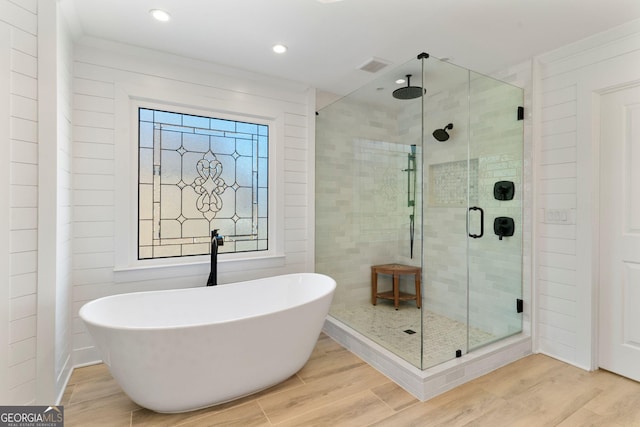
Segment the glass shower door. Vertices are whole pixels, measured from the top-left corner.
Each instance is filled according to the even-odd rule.
[[[422,142],[420,86],[421,60],[414,59],[384,74],[350,94],[320,109],[316,123],[316,224],[315,253],[316,271],[333,277],[338,284],[330,311],[332,317],[419,368],[421,357],[421,312],[416,300],[415,275],[403,273],[395,284],[388,268],[377,269],[375,292],[373,286],[372,267],[397,265],[406,272],[406,267],[420,270],[422,258],[422,217],[420,209],[422,205]],[[398,90],[414,93],[417,88],[417,96],[398,97]],[[401,78],[407,78],[401,85],[395,82]],[[399,300],[396,307],[395,290]]]
[[[469,282],[468,309],[468,345],[471,350],[522,331],[522,316],[520,312],[522,293],[522,200],[523,150],[522,146],[523,126],[518,107],[523,104],[523,93],[521,89],[471,71],[469,97],[469,156],[470,172],[469,176],[468,247],[468,278]]]
[[[423,314],[424,344],[422,362],[423,370],[467,353],[468,296],[467,261],[467,235],[468,175],[474,171],[474,165],[468,161],[469,111],[469,70],[432,57],[425,61],[424,81],[427,92],[424,98],[424,223]]]

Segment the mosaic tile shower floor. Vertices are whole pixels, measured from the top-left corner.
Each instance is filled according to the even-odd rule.
[[[329,313],[334,317],[415,366],[420,368],[421,337],[420,330],[421,310],[416,308],[413,302],[402,303],[398,311],[394,309],[392,301],[379,300],[375,307],[368,301],[357,302],[350,304],[333,304]],[[427,310],[424,313],[424,359],[423,368],[431,367],[454,358],[457,349],[466,349],[467,332],[465,324]],[[497,337],[490,333],[474,328],[470,328],[469,335],[471,348],[495,341]],[[414,330],[415,334],[406,333],[405,330]]]

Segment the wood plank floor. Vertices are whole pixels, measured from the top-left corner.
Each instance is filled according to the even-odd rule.
[[[394,427],[415,426],[563,426],[640,426],[640,384],[605,371],[587,372],[542,355],[529,356],[426,402],[421,402],[327,336],[322,334],[309,361],[301,371],[283,383],[262,392],[233,402],[183,414],[158,414],[138,406],[129,399],[115,382],[103,364],[75,369],[63,398],[66,426],[300,426],[390,426]]]

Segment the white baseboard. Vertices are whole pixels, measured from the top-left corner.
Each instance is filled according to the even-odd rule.
[[[102,358],[98,351],[96,347],[84,347],[86,348],[77,349],[73,350],[72,359],[74,368],[82,367],[100,363],[102,363]]]

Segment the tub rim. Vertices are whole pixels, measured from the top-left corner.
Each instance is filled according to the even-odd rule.
[[[193,287],[189,288],[165,289],[158,290],[140,291],[110,295],[94,299],[85,303],[78,311],[78,315],[83,322],[89,325],[116,331],[125,331],[129,332],[144,331],[160,331],[190,329],[214,325],[222,325],[249,319],[257,319],[286,311],[291,309],[305,306],[327,297],[333,293],[337,286],[336,280],[327,275],[320,273],[289,273],[285,274],[241,281],[217,285],[219,286],[234,285],[280,277],[303,276],[318,276],[329,279],[328,285],[330,285],[326,291],[315,297],[298,305],[286,307],[281,309],[246,317],[231,318],[213,322],[200,322],[183,325],[155,326],[115,326],[111,324],[87,319],[83,315],[92,305],[97,304],[105,300],[120,298],[124,296],[152,293],[160,294],[194,290],[206,288],[206,286]]]

